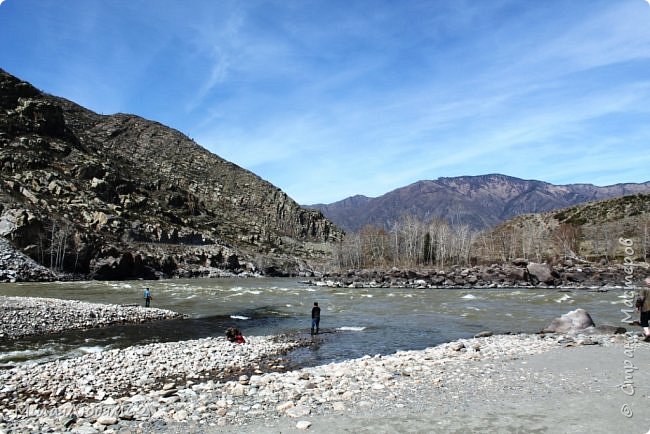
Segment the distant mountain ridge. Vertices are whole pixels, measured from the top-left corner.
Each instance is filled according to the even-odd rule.
[[[62,98],[48,95],[0,69],[0,234],[40,263],[58,270],[88,274],[92,277],[104,279],[206,274],[215,268],[273,273],[295,272],[309,260],[328,259],[332,243],[343,237],[341,231],[317,211],[304,209],[278,188],[254,174],[209,152],[181,133],[162,124],[128,114],[100,115]]]
[[[405,214],[410,214],[424,220],[432,218],[440,218],[452,223],[466,224],[476,229],[490,228],[520,214],[544,212],[592,201],[639,193],[650,193],[650,181],[642,183],[626,183],[600,187],[590,184],[555,185],[544,181],[522,179],[500,174],[488,174],[476,176],[442,177],[435,180],[425,180],[397,189],[375,198],[357,195],[329,204],[304,205],[305,207],[319,210],[329,219],[347,231],[356,231],[369,224],[388,228]]]

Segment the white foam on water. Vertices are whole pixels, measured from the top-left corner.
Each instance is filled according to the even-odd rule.
[[[188,296],[187,295],[186,299],[192,299],[198,296],[196,295],[198,294],[193,294]]]
[[[619,304],[625,304],[626,302],[626,300],[620,300],[616,301],[611,301],[608,303],[614,305]]]
[[[361,297],[372,298],[373,298],[373,295],[369,294],[361,294]]]
[[[250,291],[246,291],[246,293],[253,294],[253,295],[257,295],[261,294],[261,291],[257,290],[248,290]]]
[[[472,294],[467,294],[464,296],[460,298],[465,299],[477,299],[475,298],[477,297]]]
[[[77,349],[82,353],[87,354],[97,353],[101,352],[105,350],[105,347],[101,346],[82,346]]]
[[[563,302],[571,300],[572,301],[570,296],[568,294],[564,294],[563,296],[558,299],[555,300],[555,302],[559,303],[563,303]]]
[[[248,320],[251,318],[249,317],[238,315],[230,315],[231,320],[232,319],[244,320]]]
[[[11,351],[0,353],[0,362],[4,362],[9,361],[13,359],[33,359],[51,354],[52,352],[45,348],[35,349],[19,350]]]
[[[476,307],[470,306],[469,306],[465,308],[467,309],[476,311],[480,311],[482,310]]]
[[[290,304],[286,304],[285,306],[289,308],[294,307]]]
[[[366,329],[366,327],[356,326],[344,326],[336,329],[336,330],[345,331],[362,331]]]

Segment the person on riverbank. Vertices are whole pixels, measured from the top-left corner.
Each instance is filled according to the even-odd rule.
[[[226,337],[229,342],[241,344],[245,343],[245,340],[242,333],[241,332],[237,327],[231,326],[226,331]]]
[[[145,306],[146,307],[150,307],[150,303],[152,299],[152,297],[150,289],[147,287],[144,292]]]
[[[640,314],[640,324],[643,328],[644,336],[644,340],[650,342],[650,327],[649,323],[650,319],[650,277],[647,277],[644,281],[646,285],[646,288],[642,288],[639,292],[639,297],[643,299],[643,303],[638,307]]]
[[[320,314],[321,310],[318,304],[318,302],[314,302],[314,305],[312,309],[311,315],[312,319],[311,328],[311,335],[318,334],[319,332]]]

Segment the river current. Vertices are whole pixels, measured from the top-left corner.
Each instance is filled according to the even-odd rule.
[[[8,343],[0,343],[0,368],[22,363],[43,362],[59,358],[153,342],[175,341],[223,335],[226,328],[234,324],[246,335],[296,334],[309,340],[310,312],[314,301],[318,301],[321,308],[321,334],[315,337],[312,345],[297,351],[290,356],[290,363],[297,366],[315,365],[368,355],[387,354],[402,350],[421,349],[460,338],[468,338],[481,331],[490,330],[496,333],[511,332],[538,332],[554,318],[579,307],[588,310],[596,324],[621,325],[624,296],[622,289],[611,289],[605,292],[582,290],[561,291],[553,289],[367,289],[315,287],[299,283],[296,279],[251,278],[247,279],[200,279],[148,281],[100,282],[20,283],[0,285],[0,295],[73,299],[96,303],[143,304],[142,294],[145,287],[151,287],[153,298],[152,307],[164,308],[187,314],[190,318],[137,325],[117,326],[22,339]]]

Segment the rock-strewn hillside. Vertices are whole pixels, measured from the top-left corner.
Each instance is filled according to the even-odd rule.
[[[520,256],[540,259],[556,257],[578,257],[593,260],[603,260],[620,259],[626,256],[641,263],[646,263],[650,257],[650,194],[638,194],[591,202],[544,213],[519,215],[482,234],[476,242],[474,252],[478,257],[495,259],[509,256]],[[621,244],[620,238],[628,240],[627,245]],[[495,251],[490,252],[490,246],[497,247]]]
[[[650,193],[650,182],[635,184],[619,184],[602,187],[586,184],[555,185],[537,180],[526,180],[498,174],[491,174],[479,176],[463,176],[420,181],[405,187],[400,188],[375,198],[355,196],[330,204],[317,204],[308,207],[320,210],[330,219],[345,230],[356,231],[368,224],[388,228],[406,213],[425,221],[435,217],[440,218],[454,224],[467,224],[476,229],[489,228],[520,214],[545,212],[591,201],[639,193]]]
[[[331,243],[339,239],[342,232],[317,211],[303,209],[279,189],[255,175],[209,152],[178,131],[133,115],[99,115],[64,99],[45,94],[0,69],[0,234],[41,264],[68,272],[80,273],[103,279],[140,277],[151,278],[163,273],[169,275],[207,275],[219,269],[259,271],[274,274],[294,272],[307,266],[305,261],[319,261],[328,257]]]

